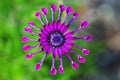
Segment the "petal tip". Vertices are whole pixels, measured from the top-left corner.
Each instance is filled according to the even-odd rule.
[[[24,30],[25,32],[32,33],[32,28],[29,27],[25,27]]]
[[[92,35],[88,35],[86,38],[86,39],[88,42],[92,41]]]
[[[29,50],[30,48],[31,47],[27,44],[23,46],[23,51],[25,52]]]
[[[56,11],[57,8],[55,4],[52,4],[51,7],[53,11]]]
[[[74,11],[73,16],[78,17],[79,15],[79,13],[78,12],[75,12]]]
[[[33,54],[26,54],[26,57],[27,59],[31,59],[33,56]]]
[[[22,36],[22,42],[29,42],[30,40],[28,37],[24,36]]]
[[[40,12],[36,12],[35,15],[36,17],[40,18],[41,17],[41,13]]]
[[[39,64],[36,64],[36,70],[40,70],[41,68],[41,64],[37,63]]]
[[[78,61],[81,63],[85,63],[86,62],[86,58],[81,58],[79,57]]]
[[[30,27],[31,26],[34,26],[34,22],[32,21],[28,23]]]
[[[63,67],[59,67],[58,70],[60,74],[64,74],[64,70]]]
[[[65,6],[62,4],[61,3],[59,7],[62,12],[65,10]]]
[[[79,64],[77,63],[73,63],[72,66],[73,69],[77,69],[79,66]]]
[[[87,55],[91,52],[87,49],[83,49],[82,52],[86,55]]]
[[[89,24],[88,21],[84,21],[81,23],[81,27],[84,28],[88,27]]]
[[[48,13],[48,9],[46,8],[42,8],[42,13],[43,11],[44,15],[47,15]]]
[[[54,68],[52,68],[50,72],[50,75],[54,76],[55,74],[56,76],[57,70]]]
[[[66,13],[69,14],[71,13],[73,9],[72,8],[71,6],[68,6],[66,10]]]

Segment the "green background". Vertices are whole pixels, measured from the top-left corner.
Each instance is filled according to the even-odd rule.
[[[77,70],[73,70],[69,61],[66,57],[63,56],[63,61],[65,73],[63,74],[58,73],[54,76],[51,76],[49,73],[51,66],[51,62],[52,58],[51,53],[47,58],[43,64],[42,69],[39,71],[38,72],[35,68],[35,63],[36,65],[45,53],[41,53],[30,60],[28,60],[25,58],[25,54],[28,54],[24,52],[23,53],[22,46],[25,44],[21,42],[21,38],[23,35],[27,35],[30,37],[34,38],[35,36],[29,34],[24,32],[24,27],[27,26],[29,21],[35,21],[35,22],[38,26],[42,27],[42,26],[38,20],[34,15],[36,11],[41,11],[39,10],[43,7],[45,7],[49,8],[49,12],[50,12],[50,5],[52,4],[56,4],[57,6],[62,3],[63,4],[66,6],[72,6],[74,10],[75,11],[80,10],[78,9],[85,6],[83,5],[81,0],[81,2],[78,2],[82,4],[79,4],[76,1],[74,4],[69,0],[65,2],[62,2],[62,0],[0,0],[0,80],[71,80],[75,79],[76,80],[80,80],[80,76],[81,76],[84,74],[96,74],[96,67],[94,63],[94,54],[100,50],[103,46],[104,43],[95,42],[93,41],[90,43],[87,42],[82,40],[80,41],[76,41],[75,43],[79,44],[82,46],[91,50],[91,54],[89,56],[85,56],[87,58],[87,62],[84,64],[80,64],[80,66]],[[79,27],[80,18],[72,25],[71,30],[75,29],[78,27]],[[84,56],[81,52],[79,49],[74,48],[75,51]],[[81,33],[88,34],[89,32],[89,28]],[[59,60],[57,58],[56,64],[56,68],[58,68],[59,64]],[[74,55],[70,55],[75,59],[73,60],[77,61],[77,59]],[[36,51],[38,49],[35,49],[28,52],[28,53]],[[51,19],[51,13],[49,13],[49,17],[48,17],[50,21]],[[36,43],[32,43],[30,44],[34,44]]]

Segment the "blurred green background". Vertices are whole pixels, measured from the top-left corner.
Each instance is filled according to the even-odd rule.
[[[80,0],[0,0],[0,80],[74,80],[72,79],[79,80],[120,80],[120,70],[119,66],[120,58],[120,48],[119,44],[120,44],[119,22],[120,16],[119,4],[120,3],[115,0],[84,0],[86,1]],[[22,46],[24,45],[21,41],[22,34],[23,35],[27,35],[30,37],[34,38],[34,36],[28,34],[23,31],[24,27],[27,26],[29,21],[35,21],[36,25],[42,27],[40,23],[34,15],[36,11],[41,11],[39,10],[43,7],[47,7],[49,9],[49,13],[50,11],[50,5],[55,3],[58,7],[59,4],[63,4],[66,6],[72,6],[74,11],[76,11],[80,13],[80,18],[77,19],[75,23],[71,26],[71,30],[76,29],[81,21],[82,20],[87,20],[91,23],[90,24],[89,28],[75,35],[92,34],[93,36],[93,41],[89,43],[85,41],[82,40],[74,42],[86,48],[90,49],[91,52],[89,56],[85,56],[87,58],[87,62],[84,64],[80,64],[80,65],[79,69],[75,70],[72,69],[70,63],[66,57],[63,57],[63,61],[65,72],[64,74],[60,74],[58,73],[54,76],[50,76],[49,72],[51,67],[51,57],[52,59],[51,53],[47,58],[43,64],[42,68],[40,71],[36,71],[35,66],[35,64],[37,64],[44,54],[44,52],[36,56],[31,60],[27,60],[25,57],[26,53],[22,51]],[[74,48],[75,51],[80,54],[84,56],[79,49]],[[58,68],[59,64],[59,60],[57,58],[56,64],[56,68]],[[77,60],[76,56],[71,55],[74,59],[76,62]],[[48,14],[50,15],[48,17],[50,21],[51,19],[51,13]],[[31,50],[28,52],[33,52],[37,50],[38,49],[33,49],[35,50]],[[116,8],[116,4],[118,5]],[[57,11],[56,14],[58,13]],[[33,44],[35,43],[30,43]],[[111,71],[113,72],[108,72]],[[111,77],[112,74],[112,79]]]

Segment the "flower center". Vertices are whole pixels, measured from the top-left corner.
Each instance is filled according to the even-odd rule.
[[[50,36],[50,41],[51,45],[57,47],[58,46],[60,46],[64,43],[65,39],[64,41],[64,36],[62,34],[58,33],[52,33]]]

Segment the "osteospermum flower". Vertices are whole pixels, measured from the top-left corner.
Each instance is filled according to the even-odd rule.
[[[25,44],[23,47],[23,49],[25,52],[33,48],[41,47],[43,47],[36,52],[28,54],[26,56],[27,59],[31,59],[34,56],[43,51],[45,51],[46,52],[41,60],[36,65],[36,70],[40,70],[44,61],[49,54],[52,53],[52,64],[50,72],[51,75],[55,75],[57,71],[55,67],[55,62],[56,56],[58,56],[60,61],[60,64],[58,70],[59,73],[63,74],[64,72],[62,57],[62,55],[64,55],[70,60],[73,69],[77,69],[79,66],[79,64],[74,61],[70,56],[68,53],[69,52],[70,52],[75,55],[80,63],[85,63],[86,61],[86,59],[74,51],[71,47],[75,47],[80,49],[85,55],[88,55],[90,51],[89,50],[82,47],[78,45],[73,43],[76,40],[80,40],[80,39],[88,41],[88,42],[91,41],[92,38],[91,35],[78,36],[74,36],[74,34],[75,34],[83,29],[88,27],[88,22],[86,21],[84,21],[81,23],[79,28],[72,31],[69,30],[69,29],[72,24],[77,18],[80,15],[76,12],[74,12],[72,13],[72,7],[68,6],[66,9],[65,6],[61,4],[60,6],[59,4],[59,10],[58,19],[56,20],[55,21],[54,14],[57,9],[56,5],[54,3],[52,6],[51,4],[52,20],[51,22],[50,22],[47,17],[48,13],[48,9],[47,8],[43,8],[41,9],[43,14],[45,17],[46,22],[43,21],[41,17],[41,12],[36,12],[35,16],[38,18],[41,23],[42,23],[43,27],[42,29],[36,26],[34,22],[32,21],[28,23],[30,27],[25,27],[24,31],[25,30],[27,32],[38,36],[40,38],[33,40],[35,39],[31,39],[25,36],[22,37],[22,42],[39,42],[38,44],[34,46],[29,46],[31,45]],[[64,10],[65,12],[66,10],[66,16],[63,22],[61,20],[61,16]],[[72,14],[72,19],[67,23],[66,22],[70,14]],[[32,28],[34,28],[39,31],[39,33],[33,32]]]

